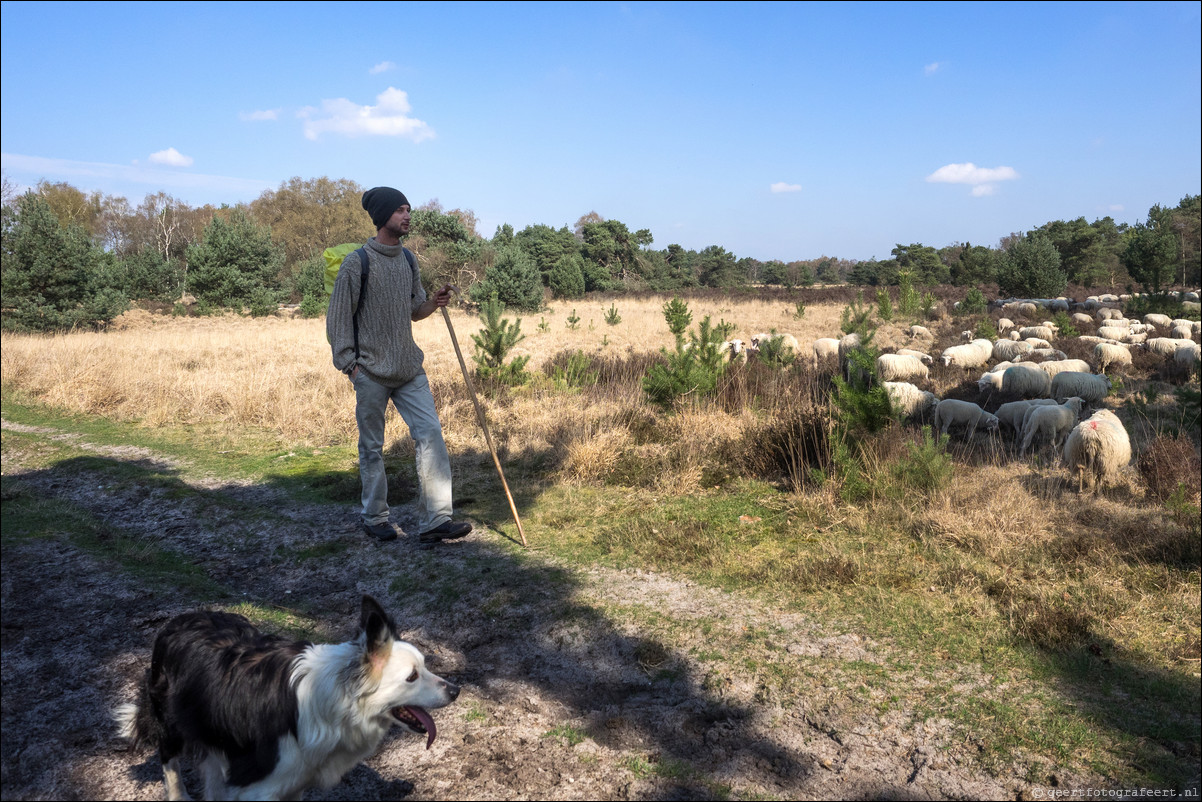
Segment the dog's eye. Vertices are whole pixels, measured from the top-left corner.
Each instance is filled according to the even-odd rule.
[[[419,677],[419,671],[415,668],[407,678],[407,682],[411,683],[417,681]]]

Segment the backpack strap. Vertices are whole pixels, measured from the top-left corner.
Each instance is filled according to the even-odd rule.
[[[367,280],[370,273],[368,256],[364,247],[360,247],[355,251],[359,256],[361,264],[361,282],[359,300],[353,312],[352,319],[355,355],[357,361],[360,357],[359,338],[358,312],[363,302],[367,289],[368,284]]]

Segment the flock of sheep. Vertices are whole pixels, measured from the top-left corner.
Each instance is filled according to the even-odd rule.
[[[1129,435],[1117,415],[1102,406],[1113,385],[1105,373],[1115,367],[1132,365],[1132,350],[1144,350],[1174,360],[1191,373],[1202,357],[1198,341],[1201,335],[1199,322],[1147,313],[1142,320],[1126,320],[1120,307],[1125,298],[1103,294],[1077,304],[1067,299],[1014,299],[994,302],[1004,316],[997,321],[999,340],[974,338],[971,332],[963,332],[964,342],[947,348],[937,357],[943,365],[969,370],[984,369],[977,382],[981,397],[1000,392],[1019,399],[1002,404],[993,414],[972,401],[939,398],[912,383],[928,379],[935,358],[920,348],[903,348],[877,357],[877,376],[888,393],[894,411],[909,419],[933,412],[934,427],[946,435],[954,427],[970,440],[977,430],[1014,436],[1022,454],[1047,444],[1062,450],[1064,464],[1076,474],[1079,490],[1112,480],[1130,461],[1132,453]],[[1094,366],[1081,359],[1072,359],[1054,347],[1060,328],[1050,319],[1019,326],[1014,319],[1032,320],[1059,311],[1071,314],[1074,325],[1098,325],[1097,335],[1082,335],[1079,340],[1093,345]],[[862,344],[858,334],[850,334],[840,338],[820,338],[812,343],[812,362],[837,358],[846,376],[849,352]],[[745,359],[772,338],[785,338],[782,344],[800,355],[795,337],[773,333],[754,336],[748,349],[737,339],[724,345],[730,358]],[[914,344],[932,345],[936,337],[926,328],[915,324],[907,331]],[[1186,308],[1198,309],[1197,292],[1181,294]]]

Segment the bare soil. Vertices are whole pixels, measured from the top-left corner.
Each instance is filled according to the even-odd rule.
[[[885,664],[889,648],[832,623],[780,612],[769,604],[656,573],[562,566],[534,550],[520,555],[482,522],[466,540],[423,549],[412,536],[384,545],[362,534],[354,505],[299,505],[275,487],[194,477],[185,467],[145,451],[98,448],[74,438],[72,446],[93,457],[30,469],[38,439],[7,437],[13,430],[36,431],[5,423],[4,492],[78,505],[107,528],[184,556],[230,593],[224,599],[199,599],[138,577],[64,537],[18,540],[4,549],[2,589],[2,795],[4,799],[161,799],[164,789],[156,755],[132,751],[116,736],[110,709],[132,698],[156,630],[172,616],[200,605],[228,606],[241,600],[302,613],[321,641],[351,638],[361,593],[371,593],[393,613],[408,637],[429,655],[433,670],[464,686],[458,702],[436,714],[440,736],[428,752],[416,736],[396,734],[330,791],[310,790],[308,799],[650,799],[763,798],[798,799],[1038,799],[1030,764],[990,774],[978,758],[985,746],[947,721],[920,718],[903,710],[879,717],[870,696],[854,693],[854,666]],[[796,678],[783,691],[745,668],[759,654],[787,663]],[[1038,783],[1098,787],[1098,778],[1068,776],[1036,771]],[[399,507],[393,519],[411,531],[412,508]],[[194,796],[202,792],[194,776],[188,775]]]

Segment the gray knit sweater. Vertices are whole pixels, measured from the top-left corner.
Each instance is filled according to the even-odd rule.
[[[404,256],[402,245],[391,246],[381,245],[373,236],[365,245],[369,261],[368,290],[361,304],[361,263],[359,255],[353,252],[344,259],[331,294],[327,316],[327,333],[331,343],[334,367],[349,375],[356,365],[377,383],[394,388],[405,384],[423,372],[423,353],[412,337],[412,314],[427,300],[414,259],[412,266]],[[358,303],[359,357],[355,357],[353,325],[353,311]]]

